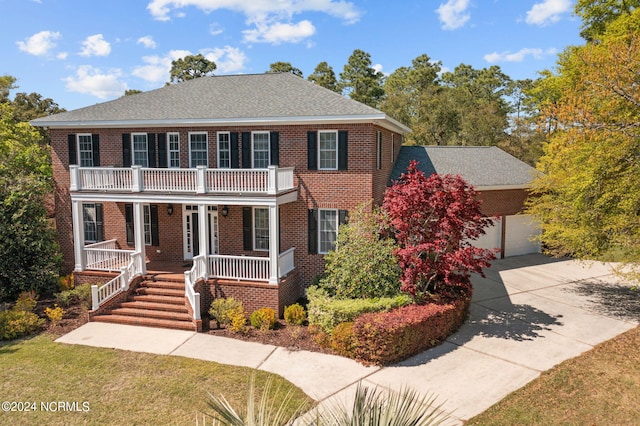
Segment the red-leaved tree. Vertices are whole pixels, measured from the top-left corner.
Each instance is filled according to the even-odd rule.
[[[471,271],[482,274],[482,269],[489,266],[489,261],[495,259],[494,251],[473,247],[472,242],[484,234],[484,228],[493,224],[492,220],[482,215],[476,191],[459,176],[433,174],[427,178],[417,167],[418,162],[412,161],[405,173],[386,190],[383,206],[389,225],[399,245],[395,252],[402,270],[401,281],[401,289],[419,300],[428,292],[445,292],[455,286],[468,286]]]

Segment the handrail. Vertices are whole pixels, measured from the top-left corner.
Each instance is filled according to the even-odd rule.
[[[128,290],[129,286],[133,279],[142,274],[142,262],[143,260],[140,252],[130,252],[130,260],[126,267],[120,267],[120,274],[101,286],[95,285],[91,285],[92,295],[92,309],[95,310],[102,304],[120,292]]]
[[[185,295],[191,306],[193,311],[194,319],[199,321],[201,318],[200,309],[200,294],[195,291],[195,285],[198,280],[207,278],[207,264],[205,255],[200,255],[195,257],[194,256],[192,269],[184,272],[185,280]]]

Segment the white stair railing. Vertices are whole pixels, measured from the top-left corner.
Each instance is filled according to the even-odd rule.
[[[140,252],[130,252],[130,260],[126,267],[120,267],[120,274],[101,286],[95,285],[91,285],[92,295],[92,309],[95,310],[102,304],[120,292],[128,290],[131,281],[138,276],[142,275],[142,265],[143,259]]]
[[[193,260],[193,265],[192,269],[184,272],[185,280],[185,295],[191,306],[195,320],[201,320],[200,308],[200,294],[195,291],[195,285],[198,280],[203,279],[207,279],[208,276],[206,255],[195,256]]]

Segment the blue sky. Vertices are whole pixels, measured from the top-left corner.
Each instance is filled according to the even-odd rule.
[[[583,44],[579,34],[580,20],[573,15],[573,0],[206,0],[0,0],[3,27],[0,33],[0,75],[8,74],[18,78],[18,91],[37,92],[70,110],[119,97],[128,89],[151,90],[162,86],[168,81],[171,61],[189,54],[201,53],[218,64],[216,75],[265,72],[274,61],[289,62],[308,76],[319,62],[327,60],[338,76],[355,48],[369,53],[375,67],[387,75],[402,66],[409,66],[414,58],[424,53],[450,71],[462,62],[480,68],[497,65],[513,79],[536,78],[538,71],[553,68],[559,52],[569,45]]]

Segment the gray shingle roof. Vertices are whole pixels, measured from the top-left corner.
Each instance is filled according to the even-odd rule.
[[[391,175],[391,180],[397,180],[407,169],[411,160],[419,161],[418,168],[428,176],[434,173],[461,175],[465,180],[476,188],[501,187],[525,187],[529,185],[538,172],[532,167],[521,161],[497,147],[489,147],[419,146],[403,146],[400,152]]]
[[[116,125],[125,122],[143,124],[159,124],[171,122],[194,123],[272,120],[335,119],[345,118],[381,120],[397,124],[380,111],[331,91],[289,73],[269,73],[265,74],[217,76],[200,78],[150,91],[79,109],[33,120],[34,125],[55,127],[76,124]]]

